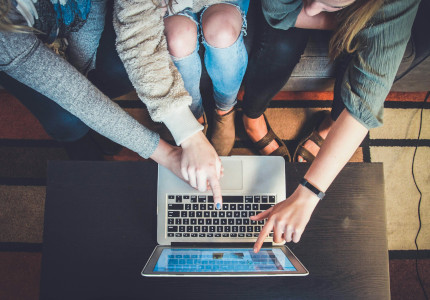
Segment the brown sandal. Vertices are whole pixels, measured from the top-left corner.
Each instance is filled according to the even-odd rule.
[[[319,135],[318,130],[320,126],[326,117],[331,111],[325,110],[316,113],[314,117],[313,127],[311,129],[299,143],[295,151],[293,158],[294,162],[298,162],[298,156],[300,156],[307,162],[311,163],[315,158],[315,156],[305,148],[303,146],[306,142],[306,141],[310,140],[315,143],[320,148],[325,140]]]
[[[271,128],[269,123],[265,115],[266,114],[263,114],[266,124],[268,131],[268,132],[263,138],[256,142],[253,142],[254,146],[260,151],[261,150],[270,144],[273,140],[276,141],[279,146],[276,150],[271,153],[270,156],[282,156],[287,162],[291,162],[291,157],[288,149],[283,141],[275,134]]]

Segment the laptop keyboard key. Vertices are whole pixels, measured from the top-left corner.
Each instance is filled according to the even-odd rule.
[[[169,211],[168,213],[168,217],[171,218],[175,217],[179,217],[180,212],[178,211]]]
[[[260,204],[260,210],[266,210],[272,207],[272,205],[270,204]]]
[[[223,203],[243,203],[243,196],[223,196]]]

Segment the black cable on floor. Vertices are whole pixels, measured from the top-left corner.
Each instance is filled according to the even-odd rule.
[[[413,156],[412,165],[412,175],[414,183],[420,195],[419,201],[418,204],[418,213],[419,227],[415,238],[416,254],[415,262],[416,268],[417,277],[424,294],[426,300],[427,299],[428,300],[428,296],[427,294],[420,275],[418,265],[418,261],[419,249],[417,240],[422,227],[421,216],[421,209],[422,193],[418,186],[416,181],[415,178],[414,169],[414,165],[416,154],[418,147],[421,133],[423,117],[423,113],[425,104],[430,96],[430,92],[428,92],[425,98],[421,109],[420,120],[419,131],[416,145]]]

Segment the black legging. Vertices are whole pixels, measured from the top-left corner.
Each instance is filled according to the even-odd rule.
[[[299,61],[305,49],[311,30],[296,28],[291,28],[287,30],[283,30],[272,28],[266,21],[259,6],[256,16],[256,29],[252,49],[244,82],[245,91],[243,101],[243,111],[246,116],[254,119],[260,117],[264,112],[268,106],[272,98],[278,93],[288,80],[294,68]],[[336,63],[338,66],[336,82],[334,92],[334,100],[331,117],[335,121],[345,107],[340,96],[340,87],[345,68],[350,60],[351,56],[349,56]]]

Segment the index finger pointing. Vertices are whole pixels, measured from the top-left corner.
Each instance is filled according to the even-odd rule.
[[[211,176],[209,179],[209,184],[213,194],[214,203],[216,208],[219,209],[221,208],[222,204],[222,196],[220,184],[218,178],[215,176]],[[219,203],[219,207],[218,205]]]
[[[254,245],[254,252],[257,253],[258,253],[266,237],[269,235],[270,231],[272,231],[273,227],[273,221],[272,223],[269,219],[268,221],[262,229],[259,235],[257,240]]]

